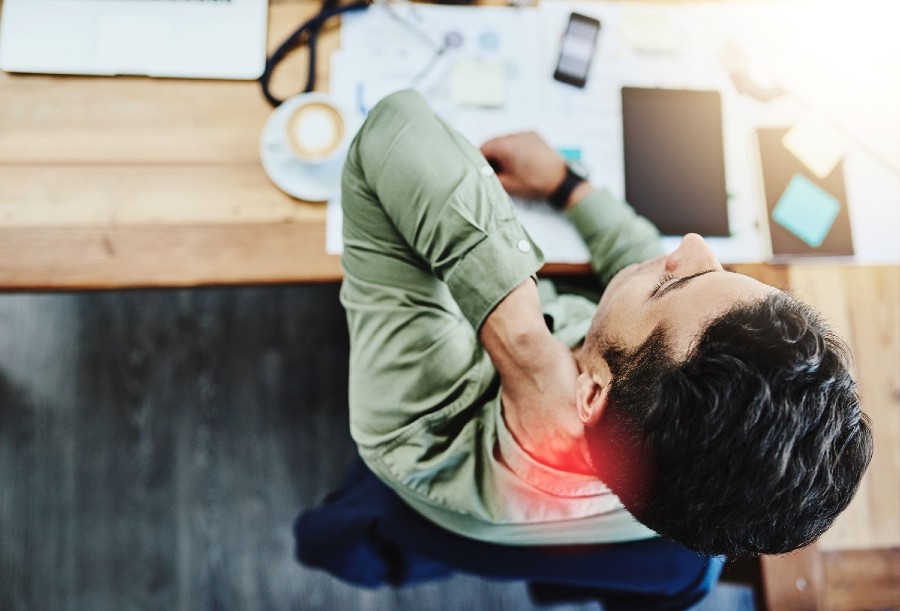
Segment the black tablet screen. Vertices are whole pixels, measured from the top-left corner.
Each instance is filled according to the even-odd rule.
[[[638,213],[652,221],[664,235],[682,235],[691,231],[706,236],[729,236],[722,127],[721,99],[718,92],[635,88],[622,88],[622,105],[626,199]]]

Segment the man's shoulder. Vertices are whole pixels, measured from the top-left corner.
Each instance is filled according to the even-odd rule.
[[[405,89],[393,93],[381,99],[368,113],[368,117],[372,117],[387,113],[400,113],[406,116],[413,114],[426,112],[433,113],[433,111],[421,94],[412,89]]]

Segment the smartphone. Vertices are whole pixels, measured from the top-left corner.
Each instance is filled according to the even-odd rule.
[[[567,27],[563,36],[559,57],[554,74],[554,79],[580,88],[585,86],[596,47],[597,39],[601,24],[599,20],[576,13],[571,13]]]

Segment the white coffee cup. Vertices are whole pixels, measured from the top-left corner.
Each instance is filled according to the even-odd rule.
[[[346,151],[351,134],[346,116],[339,106],[326,95],[318,92],[311,92],[292,97],[283,103],[284,108],[279,108],[279,114],[284,114],[282,141],[285,151],[297,160],[308,165],[324,165],[343,155]]]

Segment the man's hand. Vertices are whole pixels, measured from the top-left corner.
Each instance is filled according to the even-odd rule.
[[[566,175],[566,167],[563,158],[555,151],[535,132],[524,132],[505,136],[486,141],[481,148],[481,152],[493,167],[503,187],[510,195],[533,199],[545,199],[559,187]]]

